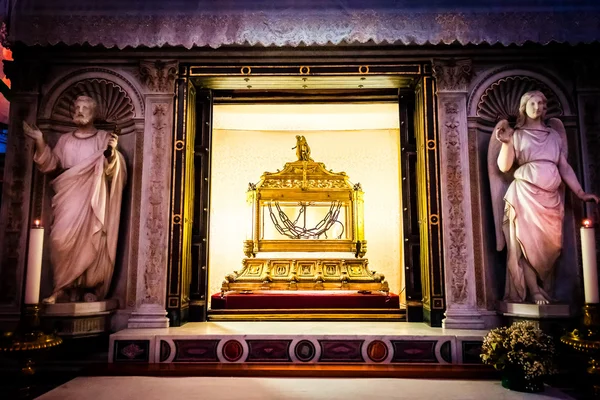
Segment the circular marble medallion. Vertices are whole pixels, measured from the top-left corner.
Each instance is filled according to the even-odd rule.
[[[298,360],[303,362],[307,362],[313,359],[315,355],[315,346],[311,341],[307,340],[302,340],[297,343],[294,350],[295,355]]]
[[[235,340],[228,340],[224,345],[222,351],[223,357],[228,361],[233,362],[238,361],[242,357],[243,353],[243,349],[242,345],[239,341]]]
[[[367,354],[370,359],[375,362],[380,362],[384,361],[387,357],[388,353],[388,349],[386,345],[383,341],[378,340],[374,340],[368,345],[367,350]]]

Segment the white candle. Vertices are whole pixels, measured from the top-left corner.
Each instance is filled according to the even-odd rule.
[[[44,234],[44,228],[40,225],[40,221],[36,220],[34,225],[30,230],[29,246],[26,281],[25,298],[25,304],[38,304],[39,302],[40,287],[42,263],[42,258]]]
[[[586,303],[599,303],[600,301],[598,286],[598,279],[596,253],[595,238],[595,230],[590,219],[585,219],[580,229],[581,237],[582,260],[583,268],[584,290]]]

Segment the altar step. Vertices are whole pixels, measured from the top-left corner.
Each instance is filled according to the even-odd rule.
[[[147,363],[166,364],[213,364],[324,365],[416,365],[420,364],[439,365],[480,365],[479,355],[483,337],[488,331],[434,328],[422,323],[392,322],[361,322],[349,321],[327,322],[302,321],[282,322],[228,322],[189,323],[178,328],[150,329],[127,329],[110,335],[109,362],[117,364]]]
[[[406,321],[406,311],[401,307],[398,294],[367,290],[300,290],[296,291],[286,290],[245,290],[218,293],[211,296],[209,315],[208,320],[213,321],[261,321],[284,320],[322,321],[341,320],[364,321]]]
[[[375,309],[371,308],[367,309],[355,309],[357,308],[343,309],[339,308],[331,309],[320,308],[318,309],[288,309],[284,310],[280,309],[211,309],[208,317],[209,321],[329,321],[333,320],[346,321],[395,321],[397,322],[406,321],[406,309]]]

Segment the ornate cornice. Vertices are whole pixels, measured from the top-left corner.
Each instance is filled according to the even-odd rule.
[[[436,80],[437,90],[438,92],[466,92],[469,84],[473,76],[472,63],[470,59],[466,59],[454,60],[456,59],[445,60],[435,59],[433,65],[433,74]]]
[[[174,84],[177,74],[178,61],[145,60],[140,62],[138,73],[139,78],[149,91],[153,92],[174,93]]]

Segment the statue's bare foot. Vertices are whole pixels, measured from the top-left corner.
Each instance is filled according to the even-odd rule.
[[[61,290],[60,290],[56,292],[55,292],[50,296],[42,300],[43,303],[46,304],[55,304],[58,298],[64,294],[65,293]]]
[[[550,302],[543,294],[538,292],[531,295],[535,304],[540,305],[545,305],[550,303]]]
[[[72,289],[70,292],[69,302],[78,302],[79,298],[78,294],[76,289]]]
[[[99,299],[98,298],[95,294],[91,293],[85,293],[83,297],[83,300],[86,302],[95,302]]]

